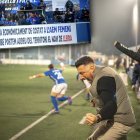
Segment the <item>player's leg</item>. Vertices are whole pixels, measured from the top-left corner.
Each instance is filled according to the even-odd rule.
[[[61,97],[57,97],[58,101],[63,101],[68,100],[69,105],[73,104],[72,103],[72,100],[70,96],[67,96],[61,95]]]
[[[58,87],[59,95],[58,93],[57,98],[59,101],[63,101],[68,100],[68,103],[71,104],[72,104],[72,102],[71,97],[67,96],[65,96],[66,90],[67,92],[67,87],[68,87],[66,83],[62,83],[64,84],[60,84],[56,87]]]
[[[64,96],[67,89],[67,84],[61,84],[57,85],[57,90],[56,88],[58,94],[59,93],[58,95],[57,93],[57,99],[60,101],[64,101],[68,99],[68,96]]]
[[[54,107],[55,111],[55,112],[59,112],[57,100],[56,95],[57,97],[57,93],[55,91],[55,87],[56,89],[55,85],[54,85],[51,92],[51,101]]]

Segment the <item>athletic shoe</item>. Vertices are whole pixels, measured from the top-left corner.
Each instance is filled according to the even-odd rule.
[[[57,111],[53,111],[55,112],[52,112],[52,114],[59,114],[61,112]]]
[[[68,104],[71,105],[72,104],[72,100],[71,97],[68,97]]]

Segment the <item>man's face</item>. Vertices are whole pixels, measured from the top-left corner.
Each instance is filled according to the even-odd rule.
[[[80,74],[81,80],[84,79],[88,79],[86,80],[92,81],[93,79],[93,73],[95,69],[95,65],[93,64],[90,64],[86,65],[81,65],[78,67],[77,68],[78,73]]]

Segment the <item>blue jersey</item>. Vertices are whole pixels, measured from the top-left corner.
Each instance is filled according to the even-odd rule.
[[[55,69],[51,69],[49,70],[45,72],[44,71],[45,76],[49,76],[55,83],[56,84],[66,83],[63,76],[62,75],[62,70]]]

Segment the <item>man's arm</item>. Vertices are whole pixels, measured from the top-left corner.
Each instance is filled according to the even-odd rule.
[[[30,80],[36,78],[40,78],[45,76],[45,74],[43,73],[39,73],[41,74],[37,74],[30,76],[29,77]]]
[[[116,95],[116,86],[115,79],[112,77],[105,76],[101,78],[98,81],[97,86],[97,90],[98,94],[102,100],[104,104],[102,108],[99,113],[100,114],[102,119],[104,120],[105,119],[112,119],[117,110]]]
[[[65,66],[63,62],[60,63],[61,69],[63,72],[65,70]]]
[[[101,110],[99,111],[97,115],[95,115],[91,113],[86,114],[85,123],[89,125],[91,125],[102,120],[109,119],[113,119],[114,115],[115,114],[117,110],[116,95],[115,96],[116,90],[116,86],[115,79],[112,77],[105,76],[101,78],[98,81],[97,86],[97,90],[98,94],[102,100],[104,105],[103,106]]]
[[[140,53],[132,51],[133,50],[130,50],[122,44],[116,41],[115,40],[114,46],[119,50],[133,59],[139,62],[140,62]]]

